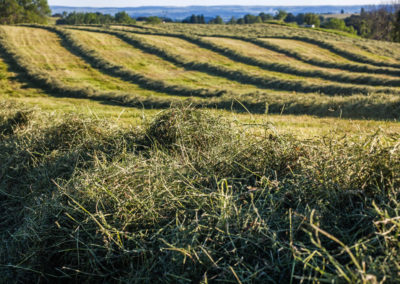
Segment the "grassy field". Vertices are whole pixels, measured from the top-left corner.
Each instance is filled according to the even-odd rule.
[[[177,66],[154,55],[146,53],[137,48],[135,48],[114,36],[106,34],[97,33],[82,31],[72,31],[76,38],[86,45],[93,49],[103,58],[113,63],[136,71],[147,76],[168,82],[173,84],[188,85],[195,88],[222,89],[239,93],[247,93],[261,91],[261,89],[250,85],[242,84],[222,78],[195,71],[188,71],[183,68]]]
[[[276,25],[231,26],[164,24],[157,26],[146,25],[102,27],[0,26],[0,243],[0,282],[26,283],[57,282],[79,283],[83,282],[252,283],[295,283],[299,282],[334,283],[397,283],[400,279],[400,214],[400,94],[398,81],[400,45],[382,42],[380,51],[377,42],[344,37],[321,31]]]
[[[304,28],[298,28],[281,25],[259,24],[261,25],[228,25],[224,26],[214,25],[194,25],[188,26],[176,24],[167,24],[156,28],[162,31],[184,33],[190,33],[205,36],[215,35],[236,36],[242,36],[250,38],[275,37],[281,38],[294,39],[298,37],[311,40],[313,39],[322,42],[329,41],[338,42],[339,44],[350,43],[363,49],[368,50],[375,54],[392,58],[399,62],[400,54],[398,49],[395,43],[363,39],[355,39],[351,37],[342,36],[327,32]],[[130,28],[124,27],[121,29],[128,29]]]
[[[154,92],[150,92],[128,82],[106,75],[91,67],[79,58],[69,52],[61,45],[60,40],[55,34],[43,29],[19,27],[1,27],[6,35],[9,42],[16,48],[18,55],[22,57],[25,63],[32,66],[40,72],[46,73],[51,77],[56,78],[66,85],[82,88],[89,88],[126,93],[149,95],[155,95]]]
[[[296,40],[286,39],[265,38],[264,41],[270,42],[279,46],[290,49],[296,52],[298,52],[310,58],[314,58],[320,60],[335,62],[346,63],[351,63],[351,61],[336,54],[335,54],[328,50],[323,49],[315,46],[309,43]]]
[[[233,70],[246,70],[249,74],[257,76],[269,76],[284,79],[300,79],[300,77],[283,74],[277,72],[273,72],[259,68],[235,62],[214,52],[203,48],[179,38],[164,36],[142,35],[136,35],[137,37],[142,38],[151,44],[167,50],[168,51],[189,61],[194,61],[202,63],[212,62],[217,65],[229,68]],[[318,83],[320,82],[317,78]]]
[[[262,67],[276,70],[292,74],[298,74],[309,77],[317,77],[341,83],[356,83],[386,86],[398,86],[399,83],[396,77],[389,76],[382,74],[369,75],[353,72],[347,72],[341,69],[327,68],[316,66],[289,56],[286,54],[277,52],[246,41],[231,38],[211,37],[206,37],[205,39],[214,43],[226,50],[230,50],[234,53],[243,55],[246,60]],[[288,40],[280,40],[290,46],[293,51],[315,59],[328,58],[331,56],[336,59],[344,59],[339,56],[311,45],[307,46],[307,42],[302,46],[303,42]],[[281,47],[286,45],[279,44],[279,40],[272,40],[266,41]],[[320,51],[320,57],[317,56]]]
[[[244,41],[230,38],[206,37],[205,39],[212,41],[225,47],[234,49],[240,52],[246,53],[246,55],[268,61],[277,62],[287,62],[288,64],[303,68],[307,68],[310,69],[318,67],[300,61],[283,54],[257,46],[257,45]],[[308,52],[306,48],[300,50],[296,48],[293,42],[289,42],[290,47],[294,48],[295,50],[303,53]],[[329,60],[329,55],[334,55],[327,52],[321,56],[326,60],[328,58]],[[315,55],[316,48],[314,48],[309,51]],[[271,39],[272,43],[273,42],[279,41]],[[337,58],[341,58],[338,55]]]

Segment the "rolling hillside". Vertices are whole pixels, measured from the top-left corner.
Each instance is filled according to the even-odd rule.
[[[135,28],[123,32],[117,26],[110,29],[89,28],[2,27],[3,50],[12,56],[15,65],[24,65],[24,71],[40,84],[63,93],[71,92],[71,96],[94,97],[98,99],[120,101],[122,105],[136,105],[147,102],[151,105],[174,103],[183,100],[187,103],[215,108],[229,108],[238,102],[253,112],[265,112],[267,104],[269,113],[281,113],[283,106],[287,114],[307,114],[348,117],[359,118],[398,118],[398,97],[400,93],[399,62],[394,58],[368,52],[357,53],[358,47],[343,49],[344,43],[336,44],[338,36],[330,35],[330,39],[314,37],[308,41],[302,41],[299,35],[292,37],[287,34],[286,27],[278,28],[283,30],[280,39],[276,36],[255,38],[247,36],[231,36],[226,30],[217,35],[202,37],[200,27],[196,37],[175,30],[175,25],[171,24],[168,28],[164,25],[158,30],[151,28]],[[376,44],[362,41],[365,46]],[[306,29],[304,35],[310,33]]]
[[[25,283],[57,282],[80,283],[84,282],[265,283],[327,282],[332,283],[394,283],[399,281],[400,139],[400,44],[349,38],[326,32],[269,24],[247,26],[163,24],[159,25],[105,26],[46,26],[34,25],[0,26],[0,243],[0,273],[5,280]]]

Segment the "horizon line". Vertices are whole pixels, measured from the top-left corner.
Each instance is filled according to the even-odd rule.
[[[380,3],[382,4],[366,4],[346,5],[348,4],[340,5],[189,5],[185,6],[169,5],[162,5],[128,6],[79,6],[57,5],[48,5],[51,7],[56,7],[77,8],[132,8],[136,8],[159,7],[177,8],[200,7],[339,7],[366,6],[372,6],[376,5],[378,6],[383,5],[387,5],[388,4],[384,4]]]

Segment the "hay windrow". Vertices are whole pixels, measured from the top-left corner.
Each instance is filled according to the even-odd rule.
[[[399,136],[373,135],[359,141],[357,137],[328,138],[318,141],[301,141],[287,135],[279,135],[269,125],[256,132],[247,126],[235,123],[204,110],[183,107],[163,111],[138,130],[127,129],[123,130],[108,122],[87,117],[47,115],[36,109],[29,128],[9,134],[0,140],[0,225],[0,271],[5,279],[22,282],[53,281],[85,282],[108,281],[134,282],[165,281],[232,281],[249,279],[253,282],[285,282],[311,276],[316,281],[346,281],[359,282],[363,279],[398,281],[399,246],[396,240],[398,234],[400,170]],[[16,105],[0,112],[1,116],[16,113],[25,107]]]

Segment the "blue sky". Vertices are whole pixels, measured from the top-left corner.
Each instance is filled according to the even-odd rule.
[[[173,0],[119,0],[110,1],[100,0],[48,0],[50,5],[72,6],[85,7],[127,7],[150,6],[179,6],[200,5],[204,6],[211,5],[245,5],[282,6],[286,5],[289,6],[298,6],[321,5],[359,5],[378,4],[384,2],[381,0],[306,0],[283,0],[279,1],[269,0],[246,0],[248,1],[240,0],[204,0],[200,1],[196,0],[187,0],[183,1]]]

